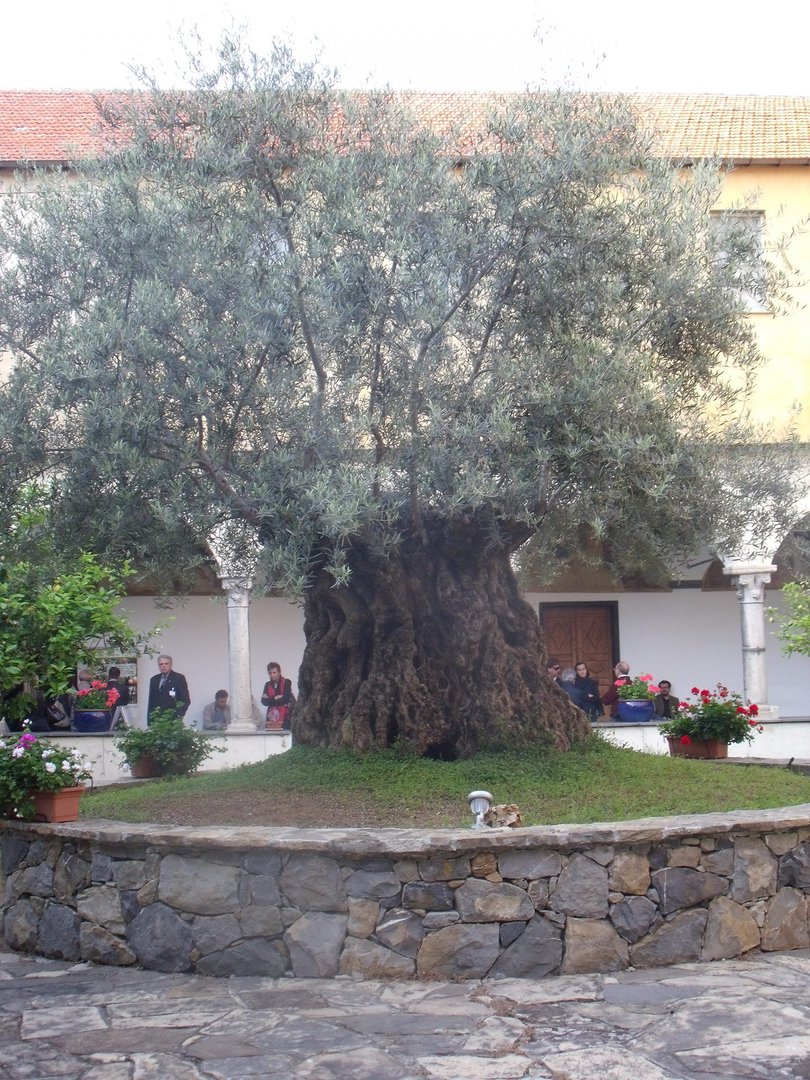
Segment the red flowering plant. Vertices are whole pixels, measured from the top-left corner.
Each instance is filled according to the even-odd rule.
[[[75,710],[106,710],[114,708],[118,703],[120,696],[119,692],[114,688],[108,689],[104,683],[98,680],[92,680],[90,688],[76,691],[73,706]]]
[[[715,692],[693,686],[690,693],[696,696],[695,700],[680,701],[677,717],[658,726],[662,736],[678,738],[682,743],[688,744],[695,740],[704,740],[712,739],[729,744],[751,741],[757,733],[764,731],[758,720],[758,706],[754,704],[745,704],[739,694],[718,683]]]
[[[651,700],[659,693],[659,687],[653,683],[653,676],[649,674],[642,674],[630,680],[627,676],[620,677],[615,683],[616,691],[619,698],[623,700]]]

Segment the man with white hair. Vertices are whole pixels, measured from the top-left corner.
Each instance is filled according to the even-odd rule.
[[[626,685],[633,681],[629,675],[630,665],[625,661],[619,661],[614,668],[614,673],[615,677],[614,682],[602,697],[602,704],[608,708],[609,715],[614,716],[618,710],[618,703],[619,699],[617,687],[620,685]]]
[[[157,709],[173,709],[180,718],[184,716],[190,704],[190,696],[185,676],[173,670],[173,661],[171,656],[167,654],[161,654],[158,658],[159,673],[153,676],[150,681],[147,710],[147,726],[150,722],[153,712]]]

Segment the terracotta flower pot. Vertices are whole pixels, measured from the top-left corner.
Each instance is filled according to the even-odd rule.
[[[36,791],[32,792],[34,803],[34,820],[56,823],[78,820],[80,799],[85,789],[81,786],[63,788],[56,791]]]
[[[728,757],[728,744],[717,739],[710,739],[702,740],[693,737],[689,743],[682,742],[680,737],[668,736],[667,739],[671,756],[678,756],[702,759],[722,759]]]
[[[131,776],[137,779],[157,777],[161,775],[161,767],[157,759],[150,754],[146,754],[130,765]]]

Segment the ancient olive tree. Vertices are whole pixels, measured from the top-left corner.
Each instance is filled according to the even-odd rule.
[[[418,112],[425,99],[383,94],[347,95],[279,49],[267,63],[226,41],[217,64],[180,93],[147,85],[139,96],[99,101],[103,152],[77,162],[70,182],[37,177],[1,201],[0,344],[15,360],[0,403],[5,485],[34,480],[53,484],[52,505],[61,538],[178,572],[222,522],[242,522],[260,538],[263,580],[304,598],[306,639],[294,733],[300,743],[363,748],[401,743],[422,753],[465,754],[479,747],[549,742],[565,748],[583,729],[582,719],[546,678],[537,616],[521,598],[514,572],[516,555],[530,545],[541,561],[597,539],[618,569],[689,550],[747,512],[742,486],[728,503],[719,466],[756,353],[741,313],[741,289],[764,285],[740,278],[746,235],[706,228],[718,185],[715,169],[679,170],[650,156],[650,142],[621,103],[563,93],[518,96],[458,114],[459,125]],[[93,517],[76,512],[93,495]]]

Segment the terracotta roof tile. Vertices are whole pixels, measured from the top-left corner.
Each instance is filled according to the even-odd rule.
[[[766,161],[810,163],[810,97],[771,97],[695,94],[648,94],[629,97],[643,121],[656,133],[656,148],[663,156],[679,159],[717,158],[737,162]],[[72,148],[91,150],[97,146],[95,95],[89,91],[0,91],[0,164],[24,161],[59,164],[69,160]],[[433,93],[407,92],[401,96],[425,122],[441,130],[459,122],[469,130],[481,125],[496,96],[488,93]]]
[[[0,91],[0,163],[21,162],[60,163],[70,159],[72,146],[87,151],[97,145],[93,134],[99,121],[94,95],[87,91]]]

